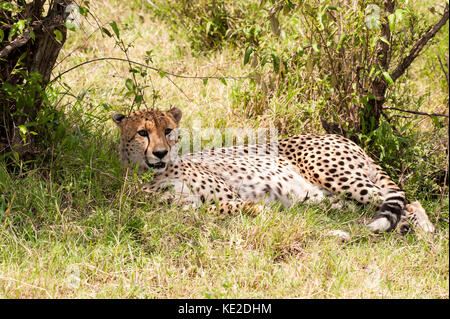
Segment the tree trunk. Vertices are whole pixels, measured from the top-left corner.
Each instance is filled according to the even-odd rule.
[[[23,4],[20,13],[14,14],[7,10],[0,10],[1,27],[5,38],[0,44],[0,153],[15,152],[25,160],[37,152],[34,141],[34,136],[21,129],[35,122],[42,105],[42,95],[50,79],[51,73],[59,53],[66,39],[67,30],[64,24],[66,16],[65,9],[73,0],[50,0],[47,15],[43,17],[45,0],[36,0],[28,4]],[[8,41],[9,35],[15,22],[26,19],[30,19],[20,35],[15,35]],[[37,72],[40,76],[35,89],[30,87],[33,72]]]

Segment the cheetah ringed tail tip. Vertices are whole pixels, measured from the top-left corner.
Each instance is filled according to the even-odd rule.
[[[382,198],[383,201],[381,205],[372,222],[370,222],[367,226],[370,230],[376,233],[389,231],[395,229],[397,225],[401,218],[403,210],[405,209],[405,204],[406,200],[404,192],[399,190],[391,189]]]

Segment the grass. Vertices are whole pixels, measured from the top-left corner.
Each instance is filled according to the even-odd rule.
[[[26,164],[23,169],[8,172],[0,162],[0,296],[6,298],[449,298],[449,225],[438,218],[448,216],[448,196],[442,201],[428,198],[422,201],[438,230],[434,237],[412,234],[405,236],[395,233],[371,235],[362,224],[374,215],[370,208],[349,207],[342,211],[333,210],[326,202],[320,205],[299,205],[285,210],[275,205],[256,218],[242,214],[235,216],[218,216],[201,209],[182,210],[158,201],[156,197],[146,197],[136,189],[138,182],[132,173],[127,178],[120,166],[117,155],[118,132],[109,118],[113,112],[126,110],[132,102],[123,98],[126,78],[130,77],[127,64],[106,61],[80,68],[64,76],[63,80],[78,99],[67,97],[57,107],[64,107],[69,128],[59,144],[48,148],[48,158],[39,165]],[[114,20],[119,24],[122,39],[134,45],[129,49],[130,58],[142,62],[145,51],[153,50],[153,65],[177,73],[204,75],[242,75],[241,54],[228,48],[207,56],[192,56],[184,35],[168,31],[171,27],[153,16],[141,1],[102,0],[91,4],[91,11],[96,13],[102,25]],[[185,114],[181,126],[190,127],[195,123],[219,127],[253,127],[255,123],[241,118],[232,105],[233,84],[226,86],[219,81],[209,80],[205,85],[199,80],[173,79],[190,100],[165,78],[153,73],[147,80],[150,87],[147,92],[151,104],[152,85],[159,94],[158,107],[167,108],[170,104],[180,106]],[[102,36],[98,31],[89,36],[95,28],[86,23],[80,31],[70,34],[55,72],[67,69],[87,59],[102,56],[124,56],[111,39]],[[440,94],[430,81],[420,61],[410,76],[417,87]],[[326,232],[335,229],[347,230],[353,239],[344,245]],[[58,85],[53,93],[62,89]],[[422,59],[432,59],[429,54]],[[54,101],[60,100],[55,93]]]
[[[405,237],[398,234],[371,235],[360,223],[371,216],[367,210],[358,208],[342,216],[341,212],[332,210],[325,204],[318,206],[297,206],[283,212],[274,207],[255,218],[245,215],[226,217],[209,214],[203,210],[181,210],[160,203],[154,198],[146,199],[136,193],[133,180],[126,181],[123,188],[118,170],[109,176],[107,167],[117,167],[117,163],[93,152],[89,162],[100,169],[89,174],[89,164],[79,165],[80,174],[74,178],[74,171],[55,166],[48,180],[41,180],[42,171],[28,171],[23,179],[8,177],[2,167],[2,189],[16,196],[2,230],[0,294],[9,298],[181,298],[241,298],[291,297],[312,298],[379,298],[384,297],[407,298],[448,298],[448,231],[442,224],[435,238],[422,237],[412,234]],[[333,237],[325,235],[330,229],[344,229],[352,235],[352,241],[342,245]],[[79,287],[70,282],[72,277],[79,278]]]

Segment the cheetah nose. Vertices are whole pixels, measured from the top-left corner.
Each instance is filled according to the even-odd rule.
[[[160,159],[164,158],[164,157],[168,152],[167,150],[163,150],[161,151],[155,151],[154,150],[153,155]]]

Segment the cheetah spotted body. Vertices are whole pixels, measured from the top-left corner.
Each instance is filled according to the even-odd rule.
[[[153,180],[142,188],[153,194],[171,188],[170,196],[181,203],[197,206],[205,202],[217,202],[209,208],[224,213],[235,213],[241,209],[256,214],[263,208],[258,203],[280,202],[285,206],[289,206],[296,202],[311,201],[319,202],[325,198],[343,194],[363,204],[375,203],[378,209],[374,219],[368,226],[374,232],[390,231],[400,223],[401,227],[407,228],[409,221],[425,231],[433,232],[434,228],[419,202],[407,203],[404,193],[389,177],[358,145],[340,135],[299,135],[290,137],[271,144],[244,145],[225,148],[213,149],[181,156],[176,155],[176,144],[178,140],[178,125],[181,118],[181,112],[177,107],[167,111],[151,110],[138,111],[127,117],[120,114],[113,115],[113,119],[121,130],[119,149],[119,157],[123,163],[137,165],[140,174],[152,168],[156,174]]]

